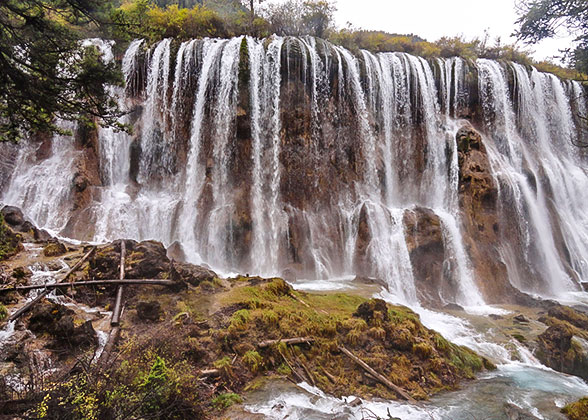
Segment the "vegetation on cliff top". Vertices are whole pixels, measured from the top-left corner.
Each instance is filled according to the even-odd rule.
[[[58,118],[93,125],[97,122],[120,129],[127,129],[118,123],[119,111],[115,102],[104,86],[121,84],[121,76],[114,63],[105,63],[96,48],[91,46],[81,47],[80,39],[99,36],[124,41],[139,37],[154,42],[166,37],[181,39],[204,37],[227,37],[246,34],[261,37],[275,33],[283,35],[310,35],[324,38],[353,50],[362,48],[373,52],[400,51],[427,57],[441,57],[458,56],[471,59],[478,57],[509,60],[537,66],[540,70],[551,72],[566,78],[587,79],[579,70],[585,71],[585,47],[574,49],[573,69],[560,67],[548,62],[534,63],[527,52],[514,45],[502,45],[499,39],[492,42],[487,37],[467,41],[459,37],[442,38],[435,42],[428,42],[414,35],[402,35],[383,32],[336,28],[333,20],[334,2],[326,0],[289,0],[256,10],[253,1],[223,0],[194,1],[144,0],[8,0],[0,3],[0,64],[3,70],[0,80],[0,140],[18,140],[26,132],[65,132],[56,122]],[[585,8],[578,7],[556,13],[545,13],[542,3],[561,3],[554,0],[544,0],[540,2],[531,2],[520,32],[521,39],[533,40],[552,35],[553,23],[563,19],[570,28],[581,32],[580,40],[585,43]],[[120,49],[125,42],[118,42]]]

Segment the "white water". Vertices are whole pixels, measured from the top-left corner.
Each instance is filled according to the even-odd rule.
[[[21,207],[36,224],[58,233],[67,233],[68,222],[88,219],[88,232],[78,233],[79,238],[103,241],[124,237],[181,243],[190,262],[205,262],[222,272],[236,271],[278,276],[291,265],[300,270],[295,275],[309,278],[296,284],[312,290],[345,289],[356,274],[381,278],[389,287],[381,296],[391,301],[410,304],[426,324],[454,342],[468,346],[498,363],[500,368],[460,394],[450,393],[419,407],[387,402],[369,402],[366,407],[383,417],[387,409],[404,419],[418,418],[459,419],[473,412],[482,419],[505,401],[499,398],[509,394],[511,402],[546,419],[558,414],[557,405],[588,393],[585,383],[540,366],[532,354],[513,340],[514,352],[487,332],[478,332],[468,320],[421,308],[404,230],[403,215],[416,206],[430,208],[440,219],[446,258],[457,294],[442,299],[461,304],[469,314],[505,313],[502,309],[484,305],[462,236],[458,196],[458,172],[455,133],[462,123],[458,118],[468,105],[467,76],[477,71],[484,139],[500,194],[502,240],[496,244],[506,264],[511,282],[522,290],[572,303],[588,303],[578,283],[588,280],[588,173],[585,156],[572,144],[584,138],[577,130],[575,114],[588,115],[584,89],[576,82],[563,83],[555,77],[517,65],[478,59],[475,70],[461,58],[428,60],[400,53],[362,54],[357,57],[345,49],[310,38],[296,39],[275,37],[268,40],[245,39],[250,71],[248,86],[238,86],[243,37],[230,40],[203,39],[183,42],[173,58],[172,40],[163,40],[145,54],[142,40],[131,43],[121,64],[128,88],[113,90],[122,108],[136,111],[121,120],[135,123],[133,136],[100,128],[98,149],[101,184],[95,187],[89,209],[73,209],[73,182],[83,152],[71,136],[55,136],[47,150],[32,142],[24,144],[2,201]],[[282,197],[283,186],[291,180],[285,166],[282,112],[283,86],[299,76],[310,110],[310,138],[300,139],[315,167],[329,166],[332,155],[348,153],[338,149],[339,136],[327,144],[328,125],[350,123],[335,118],[352,119],[357,132],[361,177],[330,202],[298,209]],[[330,418],[335,413],[355,419],[367,414],[304,384],[301,390],[283,393],[251,406],[251,410],[282,418]],[[251,179],[235,179],[234,160],[240,89],[249,91],[249,106]],[[249,184],[250,247],[238,258],[239,183]],[[369,239],[365,252],[366,267],[360,272],[356,261],[362,210],[366,214]],[[294,224],[306,238],[295,260],[288,249]],[[34,281],[50,279],[42,268],[34,269]],[[300,75],[290,54],[295,49],[300,50]],[[0,331],[0,341],[13,335],[13,324]],[[108,44],[101,45],[106,60],[112,59]],[[277,413],[272,406],[283,399],[285,408]],[[146,72],[144,85],[139,76],[144,61]],[[489,397],[487,402],[477,400],[477,393]]]
[[[101,128],[98,147],[101,185],[94,187],[89,209],[74,209],[70,203],[75,193],[71,187],[81,152],[69,136],[55,137],[48,158],[34,158],[34,144],[24,145],[3,201],[23,208],[28,217],[43,228],[101,242],[123,236],[138,239],[157,239],[167,245],[179,240],[191,262],[205,262],[219,270],[279,275],[292,266],[297,277],[324,279],[359,274],[383,279],[400,302],[417,303],[418,293],[404,234],[403,214],[415,206],[429,207],[441,220],[446,259],[457,294],[443,299],[471,307],[484,305],[462,236],[458,196],[458,167],[455,134],[470,96],[466,79],[471,71],[478,71],[478,94],[486,127],[485,140],[499,189],[506,235],[498,246],[508,268],[511,282],[523,290],[551,297],[579,290],[578,282],[588,280],[588,217],[582,204],[588,201],[588,179],[585,160],[571,143],[579,139],[574,114],[586,115],[586,102],[579,83],[563,83],[555,77],[516,65],[478,59],[476,70],[458,58],[429,61],[402,53],[372,54],[364,51],[358,56],[313,38],[273,38],[266,40],[235,38],[231,40],[204,39],[183,42],[173,58],[172,40],[163,40],[145,53],[144,41],[131,42],[122,63],[128,89],[115,91],[122,107],[130,110],[142,103],[143,111],[122,121],[135,123],[133,136]],[[338,148],[336,137],[327,144],[326,115],[346,115],[339,108],[348,103],[358,138],[361,178],[329,202],[298,209],[281,196],[292,174],[285,173],[281,95],[285,83],[297,77],[306,84],[310,117],[309,160],[317,167],[328,165],[327,151]],[[249,91],[250,172],[235,168],[235,136],[240,88]],[[362,207],[367,214],[369,239],[363,258],[368,264],[359,271],[356,252]],[[243,41],[248,49],[249,86],[239,86],[240,49]],[[293,225],[306,236],[300,255],[293,259],[289,245]],[[96,226],[80,233],[80,215]],[[289,55],[299,50],[299,70]],[[250,179],[239,179],[239,174],[250,174]],[[108,43],[101,47],[110,57]]]

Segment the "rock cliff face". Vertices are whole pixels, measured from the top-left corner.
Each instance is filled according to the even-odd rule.
[[[457,58],[428,60],[399,53],[373,55],[365,51],[355,54],[317,39],[273,37],[269,39],[194,40],[180,44],[168,39],[148,49],[144,42],[133,41],[122,62],[128,88],[120,93],[120,102],[131,111],[124,120],[135,128],[132,136],[105,130],[77,132],[74,140],[32,141],[22,147],[15,170],[2,159],[1,171],[14,174],[4,188],[3,201],[21,206],[36,223],[75,238],[104,240],[124,237],[181,243],[186,259],[226,270],[309,278],[355,275],[380,278],[400,300],[422,302],[437,306],[449,303],[468,304],[512,300],[516,289],[550,295],[579,288],[580,281],[588,281],[588,269],[581,259],[588,253],[586,225],[581,211],[588,185],[585,158],[570,144],[580,136],[575,115],[587,114],[583,87],[518,65],[482,60],[470,62]],[[2,157],[16,153],[2,146]]]

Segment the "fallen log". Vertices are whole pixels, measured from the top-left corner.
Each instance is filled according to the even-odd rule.
[[[257,344],[258,348],[266,348],[279,343],[283,343],[287,345],[293,345],[307,343],[311,343],[315,341],[315,339],[310,337],[299,337],[295,338],[285,339],[267,340],[263,341]]]
[[[118,326],[111,328],[107,341],[98,361],[99,366],[106,366],[115,343],[120,333],[120,329]]]
[[[389,380],[385,377],[377,372],[363,361],[343,346],[341,345],[337,348],[351,359],[358,365],[384,385],[396,393],[399,397],[412,403],[417,403],[406,391],[394,384]]]
[[[27,312],[37,303],[40,301],[48,294],[49,290],[47,289],[39,293],[39,295],[12,314],[8,317],[8,322],[14,321]],[[58,283],[62,283],[89,258],[96,248],[94,247],[84,255],[65,275]]]
[[[69,271],[65,274],[61,281],[62,282],[63,282],[74,272],[91,256],[94,251],[95,251],[96,247],[92,247]]]
[[[0,289],[0,293],[4,292],[25,291],[39,289],[54,289],[67,288],[81,286],[93,286],[116,285],[151,285],[172,286],[176,284],[176,283],[170,280],[156,279],[126,279],[122,280],[110,279],[104,280],[97,280],[73,282],[44,284],[37,285],[17,286]]]

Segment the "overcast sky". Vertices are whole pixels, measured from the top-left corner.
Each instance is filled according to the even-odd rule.
[[[379,30],[396,33],[412,33],[433,42],[442,36],[464,35],[468,40],[474,37],[482,37],[486,28],[493,39],[499,35],[503,43],[512,43],[516,40],[510,37],[516,27],[515,22],[517,18],[514,0],[378,0],[335,0],[337,6],[336,21],[339,27],[344,27],[350,21],[355,28]],[[570,46],[571,38],[547,40],[530,48],[535,51],[534,58],[543,59],[558,54],[558,50]]]

